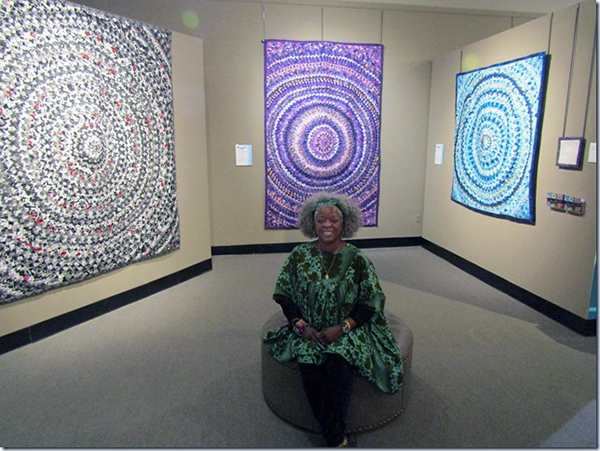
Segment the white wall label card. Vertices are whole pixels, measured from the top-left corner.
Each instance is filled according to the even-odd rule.
[[[236,154],[236,166],[252,166],[252,144],[236,144],[235,148]]]
[[[443,164],[444,150],[444,145],[442,144],[436,144],[435,151],[434,164],[438,165],[442,165]]]
[[[589,150],[588,161],[591,163],[597,163],[597,154],[596,143],[594,142],[592,143],[590,143]]]

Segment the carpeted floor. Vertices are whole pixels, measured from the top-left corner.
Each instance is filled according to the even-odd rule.
[[[0,447],[192,447],[228,447],[291,448],[323,446],[321,438],[292,427],[273,414],[263,402],[260,375],[260,330],[264,321],[279,307],[271,300],[272,288],[286,254],[213,257],[213,270],[187,282],[49,338],[0,356]],[[410,401],[403,415],[381,429],[358,436],[358,447],[413,448],[597,447],[597,338],[580,336],[488,286],[422,248],[366,249],[375,264],[388,299],[386,308],[402,318],[414,331],[413,368]]]

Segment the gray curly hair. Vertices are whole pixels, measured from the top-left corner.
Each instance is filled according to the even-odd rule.
[[[301,208],[299,212],[298,225],[300,231],[306,236],[310,238],[315,238],[316,236],[314,225],[315,213],[324,205],[333,205],[340,209],[343,219],[343,224],[342,237],[349,238],[353,236],[358,230],[362,224],[362,214],[357,204],[351,199],[343,195],[325,192],[321,192],[310,197]]]

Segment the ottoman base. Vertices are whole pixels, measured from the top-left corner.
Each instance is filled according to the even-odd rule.
[[[403,386],[397,393],[391,395],[383,392],[374,385],[355,372],[352,394],[347,421],[349,433],[358,433],[376,429],[390,422],[401,414],[406,404],[410,381],[413,339],[412,332],[402,321],[392,314],[386,313],[388,322],[401,352],[404,367]],[[271,357],[263,345],[262,347],[262,385],[264,398],[270,409],[282,419],[293,425],[311,432],[320,432],[320,428],[313,414],[303,389],[302,382],[297,362],[279,363]],[[270,317],[262,328],[262,337],[270,330],[278,328],[287,323],[284,313],[279,312]]]

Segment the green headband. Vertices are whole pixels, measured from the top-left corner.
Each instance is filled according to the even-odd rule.
[[[342,214],[343,218],[345,214],[344,209],[340,200],[336,198],[330,197],[326,197],[321,199],[316,203],[316,205],[313,214],[316,214],[319,209],[324,205],[332,205],[338,208]]]

